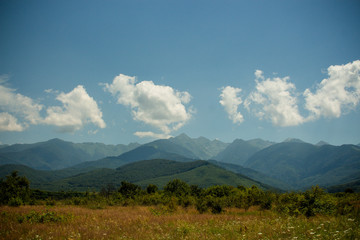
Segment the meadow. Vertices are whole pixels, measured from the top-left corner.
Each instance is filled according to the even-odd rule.
[[[4,206],[0,207],[0,239],[126,239],[360,239],[359,219],[351,218],[347,216],[323,216],[319,215],[309,218],[302,216],[292,216],[282,215],[269,210],[261,212],[258,207],[252,207],[247,211],[236,208],[228,208],[219,214],[205,213],[201,214],[193,207],[178,207],[173,211],[169,211],[163,206],[108,206],[102,209],[95,209],[83,206],[71,206],[67,205],[53,206],[26,206],[14,207]]]
[[[248,188],[241,186],[236,187],[224,185],[220,186],[214,186],[204,189],[184,182],[178,179],[171,180],[163,189],[158,189],[156,185],[151,184],[145,189],[141,189],[138,185],[123,181],[118,189],[110,185],[97,192],[49,192],[29,189],[29,182],[23,177],[19,177],[15,173],[0,182],[0,239],[159,239],[345,239],[360,239],[360,194],[349,191],[341,193],[331,194],[316,186],[303,192],[288,192],[284,193],[265,191],[255,186]]]

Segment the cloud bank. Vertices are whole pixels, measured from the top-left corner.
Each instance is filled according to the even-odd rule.
[[[237,95],[242,89],[229,86],[223,87],[220,96],[220,103],[225,109],[230,119],[235,123],[241,123],[244,119],[238,109],[241,105],[251,113],[260,119],[264,119],[270,121],[273,125],[282,127],[295,126],[324,117],[329,118],[337,118],[346,113],[355,109],[360,101],[360,60],[355,61],[344,65],[338,65],[330,66],[327,70],[328,78],[322,80],[317,86],[314,93],[310,89],[306,89],[303,93],[298,93],[294,84],[290,82],[290,78],[286,77],[282,78],[278,77],[270,78],[265,78],[261,70],[256,70],[254,74],[256,86],[254,91],[253,89],[243,102]],[[304,117],[299,113],[298,98],[302,97],[305,103],[304,110],[308,111],[308,116]]]
[[[106,83],[104,89],[112,94],[117,99],[117,103],[130,107],[132,114],[134,120],[142,122],[158,129],[163,133],[158,134],[151,132],[136,132],[135,135],[141,137],[170,137],[170,133],[177,130],[190,120],[192,113],[191,109],[184,107],[191,101],[191,95],[187,92],[180,92],[168,86],[157,85],[150,81],[143,81],[136,83],[136,78],[121,74],[114,78],[111,84]]]
[[[88,95],[84,87],[80,85],[78,86],[68,93],[61,93],[57,95],[56,99],[62,103],[62,106],[50,106],[46,108],[43,104],[39,104],[34,100],[21,94],[15,92],[15,90],[4,86],[4,81],[0,81],[0,131],[23,131],[31,125],[39,125],[39,124],[56,126],[60,131],[67,132],[73,132],[82,129],[87,124],[91,123],[101,128],[105,128],[106,125],[102,118],[102,114],[95,100]],[[41,117],[41,111],[46,109],[46,117]]]

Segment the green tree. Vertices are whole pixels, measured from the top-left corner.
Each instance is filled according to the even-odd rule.
[[[189,185],[185,182],[179,179],[176,179],[169,181],[165,187],[164,188],[165,193],[167,193],[171,195],[175,195],[177,197],[181,197],[189,195],[190,191],[190,189]]]
[[[13,171],[10,175],[6,176],[5,180],[1,179],[0,182],[0,202],[1,204],[5,204],[20,205],[25,202],[29,200],[30,194],[30,190],[29,186],[30,184],[27,178],[18,176],[18,172],[17,171]]]
[[[140,186],[137,185],[126,181],[122,181],[119,190],[118,190],[121,194],[122,195],[127,198],[134,198],[141,190]]]
[[[149,184],[146,189],[146,192],[149,194],[153,194],[157,192],[158,191],[158,187],[157,186],[153,184]]]

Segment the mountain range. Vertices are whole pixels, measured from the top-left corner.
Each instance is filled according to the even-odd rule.
[[[75,190],[98,189],[105,184],[112,184],[116,186],[123,180],[134,182],[142,186],[152,183],[162,187],[170,180],[174,178],[179,178],[189,183],[204,186],[224,184],[233,185],[256,185],[265,189],[299,190],[315,185],[338,191],[347,188],[360,189],[360,146],[356,145],[334,146],[322,141],[314,145],[296,139],[287,139],[280,143],[276,143],[259,139],[246,140],[236,139],[231,143],[225,143],[218,140],[210,140],[204,137],[194,138],[182,134],[176,137],[158,140],[143,144],[133,143],[126,145],[108,145],[100,143],[72,143],[57,139],[31,144],[17,144],[8,146],[0,145],[0,178],[15,170],[29,178],[33,187],[50,190]]]

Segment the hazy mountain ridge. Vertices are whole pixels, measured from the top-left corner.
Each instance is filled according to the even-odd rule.
[[[134,143],[127,145],[107,145],[100,143],[74,143],[65,141],[58,139],[52,139],[48,141],[31,144],[15,144],[0,149],[0,165],[9,164],[20,164],[41,170],[55,170],[69,167],[82,162],[94,160],[115,154],[117,155],[130,150],[138,146],[138,144]]]
[[[346,181],[347,177],[354,174],[360,174],[360,148],[355,145],[350,145],[334,146],[330,145],[316,146],[308,143],[292,142],[284,142],[273,145],[254,154],[243,166],[251,168],[272,177],[288,183],[294,188],[302,188],[317,184],[323,186],[329,186],[337,183]]]
[[[360,147],[356,145],[333,146],[323,142],[315,145],[304,142],[298,139],[287,139],[279,144],[259,139],[246,140],[236,139],[231,144],[222,142],[218,140],[210,140],[203,137],[191,138],[184,134],[168,139],[156,140],[142,145],[138,144],[120,145],[107,145],[99,143],[76,143],[66,142],[59,139],[53,139],[46,142],[31,144],[16,144],[0,148],[0,165],[9,164],[19,164],[40,170],[62,169],[53,172],[54,176],[60,177],[52,181],[59,181],[65,177],[69,178],[77,174],[84,176],[91,171],[101,175],[111,174],[120,167],[144,160],[161,159],[171,160],[179,162],[191,162],[216,154],[216,156],[207,159],[216,159],[212,163],[247,178],[253,179],[259,183],[266,183],[280,189],[301,189],[313,185],[328,186],[345,184],[349,182],[355,182],[360,174]],[[113,154],[121,152],[118,156],[102,157],[98,160],[90,159],[107,153]],[[162,183],[168,177],[164,176],[157,176],[155,181]],[[176,173],[190,181],[195,181],[191,177],[187,177],[182,173]],[[147,180],[138,180],[144,184]],[[209,166],[202,169],[211,169]],[[20,167],[26,172],[24,166]],[[4,165],[0,169],[4,170]],[[196,171],[200,175],[200,170]],[[220,182],[220,177],[216,177]]]
[[[241,139],[236,139],[230,144],[222,151],[217,154],[216,156],[212,157],[212,159],[222,162],[233,163],[233,164],[242,165],[255,153],[262,149],[270,146],[274,143],[260,139],[255,139],[246,141]]]
[[[199,159],[205,160],[209,159],[225,149],[229,144],[228,143],[224,143],[218,140],[212,140],[212,141],[204,137],[194,138],[196,139],[188,137],[186,134],[182,134],[178,136],[173,138],[168,139],[172,142],[189,150]]]
[[[137,148],[124,153],[118,156],[114,157],[108,157],[101,159],[93,161],[89,161],[78,164],[72,167],[77,168],[109,168],[114,169],[130,163],[144,160],[159,159],[164,159],[178,161],[193,161],[193,159],[190,159],[178,154],[164,151],[159,148],[159,142],[158,145],[143,145]]]

